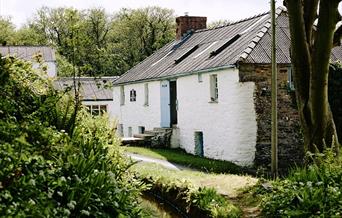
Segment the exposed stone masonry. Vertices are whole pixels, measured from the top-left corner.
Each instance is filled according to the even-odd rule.
[[[278,149],[279,168],[284,169],[301,163],[303,158],[303,141],[300,128],[299,117],[296,107],[294,91],[289,91],[287,87],[288,73],[287,74],[288,65],[278,65]],[[257,117],[257,127],[258,125],[257,135],[255,161],[255,165],[258,167],[260,166],[270,168],[271,158],[271,65],[267,64],[254,65],[252,64],[244,64],[239,66],[240,72],[240,82],[252,81],[256,83],[254,94],[254,100]]]

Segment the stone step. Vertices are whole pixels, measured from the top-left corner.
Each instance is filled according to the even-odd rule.
[[[150,139],[156,135],[152,134],[147,134],[146,132],[143,134],[134,134],[133,137],[136,138],[145,139],[143,140],[147,139]]]
[[[172,130],[172,128],[166,128],[156,127],[152,129],[154,130],[153,131],[161,132],[165,132],[169,130]]]
[[[144,139],[140,138],[130,137],[124,137],[126,138],[122,138],[121,141],[122,145],[143,145],[144,143]]]
[[[154,136],[158,134],[159,132],[160,134],[160,131],[150,130],[145,130],[144,134],[154,135]]]

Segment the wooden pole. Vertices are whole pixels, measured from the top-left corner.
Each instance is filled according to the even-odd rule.
[[[277,126],[277,72],[276,59],[276,55],[275,28],[275,0],[271,0],[271,19],[272,41],[272,123],[271,152],[271,169],[273,177],[276,178],[278,173],[278,147]]]

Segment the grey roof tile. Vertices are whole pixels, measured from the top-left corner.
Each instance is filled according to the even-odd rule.
[[[97,78],[93,77],[83,77],[79,78],[80,84],[81,82],[80,91],[81,99],[84,101],[94,101],[113,100],[113,96],[112,85],[114,81],[118,79],[118,78],[119,77],[116,76],[112,77],[101,77]],[[61,77],[54,81],[53,85],[54,85],[55,89],[60,90],[64,90],[68,88],[72,88],[73,86],[73,78],[71,77]]]
[[[42,54],[43,59],[47,62],[57,61],[56,60],[55,55],[55,51],[53,48],[46,46],[0,46],[0,54],[4,56],[8,55],[12,55],[22,59],[32,61],[34,56],[39,53]]]
[[[271,63],[271,38],[270,34],[271,30],[270,15],[268,12],[256,16],[215,28],[196,31],[182,40],[176,40],[171,42],[131,69],[121,76],[114,84],[121,84],[140,81],[172,77],[186,74],[203,70],[233,65],[237,63]],[[290,64],[290,54],[289,50],[290,44],[290,37],[287,13],[286,8],[280,7],[276,10],[276,39],[277,63]],[[217,49],[238,34],[241,36],[233,43],[214,56],[210,56],[211,52]],[[174,60],[178,58],[195,46],[199,46],[196,50],[180,62],[176,64]],[[333,54],[332,58],[342,60],[342,49],[333,49]]]

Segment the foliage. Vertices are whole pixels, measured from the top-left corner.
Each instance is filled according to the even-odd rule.
[[[337,148],[340,148],[332,143],[338,144],[338,138],[332,114],[329,106],[328,97],[328,89],[329,67],[331,56],[332,48],[341,44],[340,41],[342,34],[342,26],[337,24],[342,18],[338,10],[338,7],[341,0],[332,0],[328,1],[318,0],[312,1],[304,0],[300,1],[288,0],[284,0],[284,3],[287,8],[287,13],[289,17],[289,26],[291,38],[291,59],[298,111],[300,116],[300,120],[304,138],[304,149],[311,152],[323,151],[325,145]]]
[[[0,169],[0,215],[7,217],[79,217],[83,216],[104,217],[116,217],[120,216],[137,217],[141,213],[136,200],[140,192],[141,185],[126,171],[130,164],[123,159],[118,148],[118,142],[114,135],[113,128],[108,125],[106,116],[94,120],[87,112],[79,112],[73,133],[69,134],[69,122],[71,107],[62,107],[73,104],[60,102],[66,99],[52,89],[51,84],[40,70],[33,70],[30,63],[10,57],[0,58]]]
[[[172,202],[172,204],[184,213],[191,217],[236,217],[241,217],[241,211],[236,207],[232,204],[225,198],[219,194],[212,188],[196,188],[190,183],[184,181],[178,180],[170,180],[169,178],[161,177],[148,177],[141,175],[137,171],[137,176],[143,180],[147,184],[151,186],[147,193],[152,193],[168,201]]]
[[[333,149],[329,148],[323,154],[311,155],[314,159],[314,163],[304,168],[300,168],[294,169],[286,179],[273,182],[271,191],[265,193],[262,202],[263,213],[268,217],[341,217],[342,213],[342,167],[340,163],[334,155]]]
[[[222,20],[217,20],[212,22],[208,24],[208,28],[215,28],[227,25],[230,23],[231,23],[231,21],[226,19],[220,19]]]
[[[60,77],[72,77],[74,71],[72,63],[71,63],[63,56],[58,54],[56,55],[57,71],[57,75]],[[76,68],[75,70],[77,70]]]
[[[42,7],[37,12],[27,25],[28,29],[25,29],[26,36],[33,33],[44,39],[39,42],[56,47],[59,54],[65,58],[68,62],[73,63],[81,69],[83,75],[90,76],[113,75],[119,75],[126,71],[164,45],[174,38],[175,31],[173,10],[156,7],[151,7],[131,10],[129,9],[123,9],[118,13],[110,15],[102,8],[94,8],[86,10],[77,10],[73,8],[54,8]]]
[[[112,25],[114,34],[113,34],[112,38],[119,43],[116,44],[121,51],[125,60],[129,67],[132,67],[152,54],[156,50],[160,48],[175,38],[175,28],[173,10],[157,7],[145,7],[147,8],[135,9],[122,9],[118,14]]]
[[[182,150],[176,149],[171,149],[149,148],[135,147],[129,146],[124,149],[129,152],[140,154],[159,159],[167,160],[171,162],[183,165],[192,168],[199,169],[206,172],[221,173],[241,173],[242,171],[241,167],[233,163],[227,161],[208,159],[210,158],[205,158],[186,153]]]
[[[192,193],[192,202],[200,208],[201,208],[206,211],[210,212],[211,216],[214,217],[240,217],[241,213],[241,212],[238,208],[231,204],[222,196],[217,193],[215,189],[211,188],[201,188],[196,192]]]
[[[11,22],[10,18],[8,18],[0,16],[0,30],[1,28],[0,37],[0,45],[12,44],[10,43],[12,43],[14,39],[13,36],[15,32],[15,27],[13,23]]]

